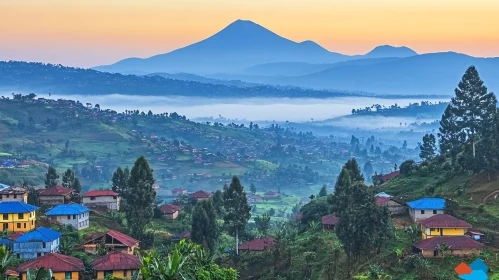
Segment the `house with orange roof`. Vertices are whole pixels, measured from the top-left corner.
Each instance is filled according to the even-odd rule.
[[[190,197],[198,201],[203,200],[205,200],[211,197],[211,194],[205,191],[201,190],[200,190],[196,192],[195,192],[190,195]]]
[[[91,190],[83,195],[82,200],[82,204],[90,208],[99,207],[104,207],[112,211],[118,211],[120,204],[120,195],[112,190]]]
[[[110,230],[88,241],[82,245],[83,249],[86,253],[90,253],[95,254],[97,251],[97,245],[104,242],[106,248],[110,251],[116,251],[123,252],[129,254],[133,254],[134,250],[139,247],[139,241],[127,235],[117,231]]]
[[[64,255],[57,253],[51,253],[46,255],[45,255],[21,264],[19,265],[18,270],[21,280],[27,279],[27,273],[28,269],[35,269],[43,267],[43,268],[50,269],[53,273],[55,280],[64,279],[80,280],[80,273],[85,270],[85,266],[82,260],[69,256]]]
[[[95,272],[96,279],[100,280],[107,279],[110,277],[116,277],[122,279],[129,279],[139,270],[141,263],[137,256],[121,252],[115,251],[103,256],[96,259],[92,262],[92,267]]]
[[[422,239],[433,238],[437,236],[464,236],[468,230],[472,228],[470,224],[464,221],[447,214],[438,214],[431,217],[421,221],[419,223],[421,227]]]
[[[42,189],[38,191],[38,193],[39,201],[40,205],[53,205],[66,204],[70,202],[73,195],[73,189],[64,187],[62,186],[56,186],[46,189]]]
[[[327,215],[322,217],[321,219],[321,223],[323,227],[323,231],[335,231],[336,227],[336,226],[339,222],[339,217],[333,214],[329,215]]]
[[[159,207],[159,209],[164,216],[171,220],[175,219],[178,217],[180,209],[180,206],[175,205],[171,204],[164,204]]]
[[[476,254],[477,256],[484,247],[484,245],[474,240],[470,237],[462,235],[463,236],[439,236],[432,238],[424,239],[417,242],[412,245],[412,252],[416,254],[420,254],[425,257],[430,258],[442,257],[442,252],[438,251],[438,246],[445,244],[451,248],[447,254],[462,257]]]

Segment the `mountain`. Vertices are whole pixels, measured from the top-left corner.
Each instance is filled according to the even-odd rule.
[[[204,83],[233,86],[242,87],[262,86],[260,85],[262,84],[244,82],[236,79],[220,79],[210,78],[198,75],[187,73],[178,73],[174,74],[166,73],[152,73],[145,76],[158,76],[163,77],[169,79],[186,81],[190,81]]]
[[[398,47],[396,47],[388,45],[384,45],[382,46],[378,46],[362,57],[365,58],[370,58],[403,57],[408,57],[416,55],[418,55],[418,53],[413,50],[409,48],[404,46]]]
[[[276,78],[272,80],[267,79],[268,83],[275,84],[299,86],[320,89],[332,89],[352,91],[356,90],[372,92],[379,94],[409,94],[413,95],[422,94],[428,94],[451,95],[465,71],[471,65],[475,65],[486,85],[491,91],[499,91],[499,58],[478,58],[452,52],[426,54],[394,59],[383,59],[377,63],[357,64],[348,63],[340,64],[322,71],[297,77]]]
[[[209,38],[185,47],[166,53],[147,58],[129,58],[111,65],[95,67],[95,70],[110,72],[140,71],[149,73],[156,72],[176,73],[183,72],[200,74],[237,71],[258,64],[278,62],[283,62],[330,63],[348,60],[348,56],[328,51],[313,41],[305,41],[300,43],[284,38],[261,26],[251,21],[237,20]]]

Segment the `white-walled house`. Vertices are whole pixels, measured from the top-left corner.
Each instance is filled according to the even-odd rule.
[[[438,214],[444,214],[445,203],[445,199],[439,198],[423,198],[418,200],[407,202],[407,204],[409,207],[409,212],[412,219],[416,222],[426,219]]]
[[[120,198],[119,194],[113,191],[109,190],[92,190],[83,195],[82,205],[92,208],[93,207],[105,207],[112,211],[118,211],[120,203]]]
[[[66,225],[71,225],[74,229],[79,230],[84,229],[89,227],[89,209],[86,207],[79,204],[64,204],[55,206],[44,214],[49,217],[51,221]]]
[[[39,227],[24,234],[20,236],[15,240],[13,244],[13,248],[14,256],[20,259],[24,259],[28,260],[43,256],[50,253],[57,252],[59,248],[60,243],[60,239],[61,233],[51,229],[42,227]]]

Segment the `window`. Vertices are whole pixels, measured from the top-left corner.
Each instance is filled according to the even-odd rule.
[[[3,214],[3,220],[8,220],[8,214]]]
[[[2,195],[0,195],[0,200],[2,200]]]
[[[421,214],[425,214],[425,210],[421,210]]]
[[[17,228],[21,228],[21,223],[17,223]]]
[[[31,221],[32,226],[34,226],[34,221]]]
[[[24,219],[24,213],[19,213],[18,215],[18,219]]]
[[[72,273],[70,272],[65,272],[65,279],[72,279]]]
[[[42,245],[43,248],[46,248],[46,242],[43,242]]]
[[[116,200],[117,198],[117,196],[113,196],[113,199]]]
[[[73,215],[73,219],[77,219],[76,215]]]
[[[37,253],[37,257],[41,257],[42,255],[42,253]]]
[[[9,198],[9,194],[7,194],[6,197]]]
[[[70,220],[71,218],[71,216],[69,215],[67,215],[67,219]]]
[[[126,270],[125,269],[123,273],[124,277],[128,277],[127,276],[128,271]]]
[[[113,272],[111,271],[104,271],[104,277],[108,277],[113,275]]]
[[[434,228],[430,228],[430,232],[432,232],[436,230]]]
[[[90,200],[95,200],[97,198],[94,197],[90,197]]]
[[[437,214],[437,210],[433,210],[433,214]]]
[[[17,196],[18,195],[14,194],[14,199],[17,199]]]
[[[3,231],[8,230],[8,224],[3,224],[3,230],[5,230]]]
[[[26,230],[27,225],[26,227],[26,223],[23,223],[23,226]]]

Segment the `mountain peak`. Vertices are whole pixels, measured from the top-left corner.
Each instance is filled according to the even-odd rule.
[[[376,47],[372,50],[366,54],[366,57],[372,58],[391,57],[407,57],[411,56],[418,55],[418,53],[411,49],[407,47],[403,46],[398,47],[389,45],[381,45]]]

